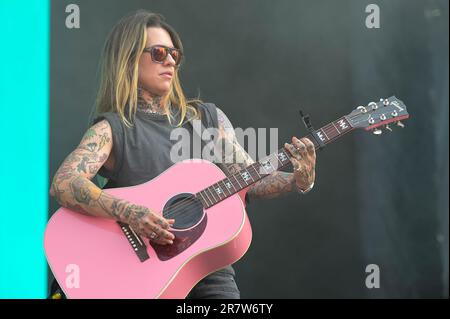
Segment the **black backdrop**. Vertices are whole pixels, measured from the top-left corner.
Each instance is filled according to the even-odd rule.
[[[236,127],[278,128],[280,145],[294,135],[305,135],[297,111],[300,106],[309,113],[317,127],[348,113],[357,106],[392,94],[403,100],[412,116],[404,129],[378,137],[358,131],[331,145],[318,154],[316,189],[306,196],[291,194],[278,199],[251,202],[247,210],[252,222],[254,238],[250,251],[235,265],[239,287],[243,298],[397,298],[448,297],[448,2],[425,0],[370,1],[294,0],[268,1],[252,0],[210,1],[206,0],[112,1],[77,1],[81,16],[79,29],[67,29],[65,7],[73,1],[52,1],[50,179],[64,158],[77,144],[86,128],[97,88],[99,55],[107,34],[118,19],[128,12],[142,8],[163,14],[168,22],[179,32],[185,48],[186,62],[182,67],[181,78],[187,96],[193,97],[199,94],[203,100],[215,103],[223,109]],[[365,8],[370,2],[380,6],[381,24],[379,29],[367,29]],[[381,267],[380,289],[367,289],[365,267],[373,263]],[[50,214],[58,208],[51,199]]]

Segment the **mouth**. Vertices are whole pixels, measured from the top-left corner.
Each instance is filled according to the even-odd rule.
[[[163,72],[165,73],[161,73],[160,75],[167,78],[172,78],[173,76],[174,75],[170,72]]]

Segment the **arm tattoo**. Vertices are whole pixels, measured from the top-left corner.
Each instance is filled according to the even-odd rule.
[[[218,121],[218,128],[219,134],[217,142],[219,146],[221,157],[219,160],[220,167],[228,176],[235,173],[253,163],[254,163],[253,159],[249,155],[242,147],[239,143],[236,137],[233,126],[225,114],[217,107]]]
[[[295,190],[295,185],[294,187],[295,180],[292,173],[291,173],[277,171],[257,182],[251,186],[247,194],[252,198],[274,198],[284,194],[286,194]]]
[[[112,149],[106,150],[105,146],[109,143],[111,149],[110,127],[108,123],[104,120],[96,124],[85,133],[79,145],[64,161],[54,176],[51,188],[54,197],[62,206],[84,213],[91,208],[97,211],[103,211],[103,215],[110,214],[110,205],[106,205],[111,201],[112,197],[108,195],[90,181],[107,159],[108,155]]]
[[[224,171],[227,176],[234,174],[255,162],[253,160],[238,142],[234,132],[233,126],[223,111],[217,108],[219,128],[219,137],[218,141],[223,143],[222,144],[222,157],[219,167]],[[295,189],[294,185],[295,181],[292,173],[289,173],[277,171],[257,182],[250,187],[247,194],[248,194],[250,198],[274,198],[287,193],[291,192]]]
[[[125,200],[115,199],[111,197],[111,212],[110,214],[114,217],[119,219],[128,221],[130,218],[134,219],[130,222],[141,220],[148,212],[149,214],[149,209],[145,207],[133,204],[131,204]]]
[[[91,182],[85,178],[81,176],[77,176],[69,183],[72,194],[75,200],[79,203],[89,205],[93,202],[98,201],[101,195],[102,191]]]

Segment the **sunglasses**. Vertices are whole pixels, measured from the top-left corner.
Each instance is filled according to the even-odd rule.
[[[175,48],[171,48],[166,46],[160,45],[156,45],[151,47],[146,48],[142,51],[150,53],[151,55],[152,60],[157,63],[163,64],[169,54],[171,55],[175,62],[175,65],[178,66],[180,65],[182,58],[182,54],[180,50]]]

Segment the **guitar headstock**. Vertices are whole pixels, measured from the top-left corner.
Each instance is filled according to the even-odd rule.
[[[346,117],[350,124],[354,128],[361,128],[367,130],[373,130],[373,133],[377,135],[382,133],[382,127],[392,132],[392,128],[388,125],[395,122],[397,126],[404,128],[404,124],[400,121],[409,118],[409,115],[403,102],[398,99],[394,96],[392,96],[386,99],[382,99],[378,102],[371,102],[366,106],[359,106]]]

